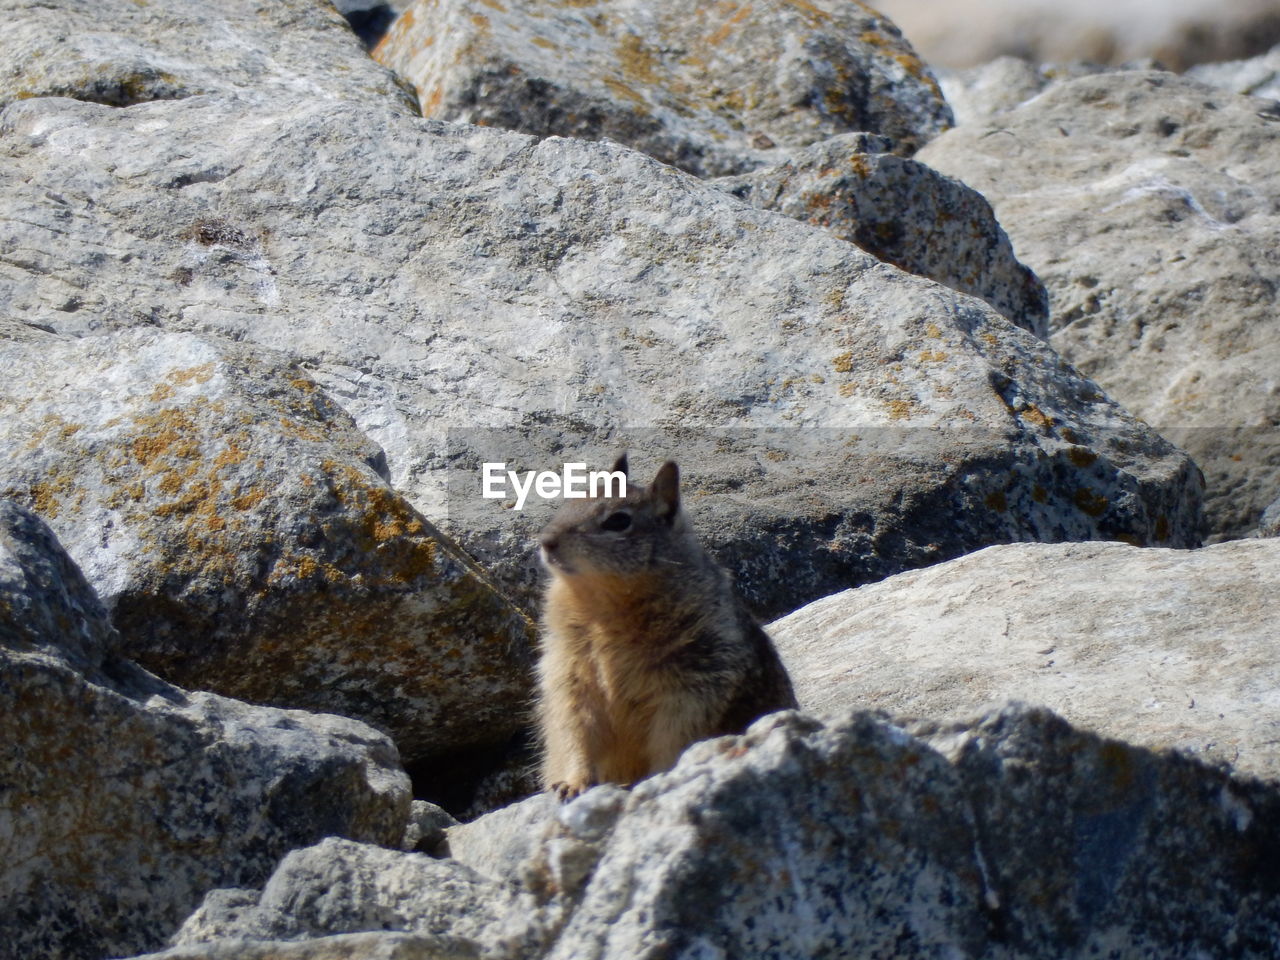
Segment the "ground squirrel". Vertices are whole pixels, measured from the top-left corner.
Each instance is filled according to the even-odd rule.
[[[728,574],[701,548],[680,505],[678,467],[668,460],[647,489],[628,484],[625,497],[602,497],[568,502],[540,535],[541,559],[550,573],[543,612],[539,715],[543,744],[542,782],[565,800],[602,781],[629,784],[672,766],[685,747],[700,739],[741,732],[755,719],[770,712],[797,706],[790,680],[770,640],[738,598]],[[612,469],[627,474],[625,453]]]

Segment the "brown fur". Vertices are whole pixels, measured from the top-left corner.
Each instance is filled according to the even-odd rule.
[[[741,604],[727,575],[698,544],[679,505],[677,467],[668,462],[648,489],[628,486],[627,497],[569,502],[541,534],[543,560],[551,574],[544,605],[539,714],[544,749],[543,784],[567,798],[600,781],[629,784],[673,765],[684,748],[696,740],[740,731],[765,713],[797,706],[790,682],[770,640]],[[611,530],[603,525],[625,513],[627,529]],[[625,455],[614,468],[626,471]]]

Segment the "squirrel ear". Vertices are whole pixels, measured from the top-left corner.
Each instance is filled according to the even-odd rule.
[[[679,470],[675,462],[669,460],[661,466],[650,488],[651,492],[659,507],[659,515],[670,521],[674,519],[679,510],[680,503],[679,486]]]
[[[617,458],[610,471],[611,473],[620,472],[626,477],[629,473],[628,462],[628,454],[624,450]]]

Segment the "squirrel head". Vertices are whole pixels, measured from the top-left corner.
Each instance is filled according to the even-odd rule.
[[[694,559],[690,551],[700,552],[680,504],[679,469],[674,461],[666,461],[658,471],[651,485],[644,487],[627,483],[625,496],[567,501],[539,536],[540,554],[543,563],[554,576],[623,576],[650,573],[674,572]],[[622,453],[610,471],[628,475],[627,454]]]

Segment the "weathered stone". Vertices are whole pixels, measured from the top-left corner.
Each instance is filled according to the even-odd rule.
[[[329,711],[364,719],[392,733],[405,756],[416,757],[506,738],[522,719],[509,708],[528,694],[532,627],[468,560],[387,485],[382,454],[298,366],[279,354],[205,337],[143,329],[74,340],[4,346],[7,380],[0,404],[0,495],[26,502],[49,522],[99,591],[123,637],[123,652],[171,681],[258,702]]]
[[[1079,727],[1145,747],[1189,751],[1252,776],[1280,781],[1280,667],[1274,655],[1275,624],[1280,621],[1280,598],[1272,587],[1280,576],[1280,542],[1247,539],[1194,551],[1141,549],[1117,543],[1004,545],[826,598],[773,623],[769,629],[787,663],[803,709],[819,713],[842,712],[852,706],[929,719],[965,718],[1012,699],[1046,705]]]
[[[474,960],[479,954],[467,943],[443,942],[437,937],[398,933],[358,933],[318,938],[302,941],[227,940],[177,947],[140,957],[134,960]]]
[[[431,936],[437,950],[447,955],[476,956],[475,945],[485,940],[512,900],[504,888],[459,863],[329,837],[315,846],[289,853],[258,896],[251,891],[214,891],[173,938],[173,945],[182,946],[228,938],[275,941],[304,940],[330,934],[389,930]]]
[[[1199,65],[1187,70],[1186,76],[1203,83],[1235,93],[1280,101],[1280,45],[1268,52],[1250,59]]]
[[[692,518],[759,612],[776,615],[843,588],[1002,541],[1104,538],[1189,546],[1198,538],[1200,481],[1189,459],[1118,408],[1034,338],[977,301],[888,266],[818,229],[763,212],[624,147],[433,123],[342,102],[301,102],[274,108],[197,98],[119,110],[52,98],[11,105],[0,118],[0,203],[13,214],[0,239],[0,311],[77,336],[142,325],[208,331],[281,349],[297,360],[386,452],[393,485],[487,567],[512,595],[533,606],[538,576],[531,543],[553,504],[517,511],[481,497],[481,463],[504,460],[511,469],[552,469],[565,460],[604,465],[627,444],[641,473],[674,454],[683,468]]]
[[[415,85],[425,116],[523,131],[542,137],[552,135],[618,141],[700,176],[727,175],[778,162],[788,151],[837,134],[862,130],[887,135],[906,155],[951,123],[951,115],[932,75],[889,20],[855,0],[764,0],[758,3],[710,5],[689,0],[588,0],[574,3],[540,0],[505,5],[476,0],[416,0],[394,24],[373,55]]]
[[[1280,393],[1272,385],[1280,354],[1273,290],[1280,281],[1280,164],[1280,112],[1255,99],[1228,94],[1170,74],[1126,71],[1081,78],[1053,88],[998,120],[995,127],[958,127],[930,145],[919,159],[979,190],[991,201],[1020,258],[1034,269],[1049,290],[1054,347],[1125,405],[1193,455],[1206,474],[1211,532],[1220,537],[1250,532],[1280,487]]]
[[[1161,68],[1152,61],[1138,61],[1113,67],[1082,61],[1038,65],[1019,57],[1003,56],[987,63],[961,70],[939,70],[938,75],[939,84],[953,110],[957,125],[985,123],[998,125],[998,117],[1039,95],[1049,88],[1077,78],[1118,70],[1152,70]]]
[[[451,827],[458,826],[458,821],[446,811],[438,805],[421,800],[414,800],[410,809],[409,821],[404,838],[400,845],[402,849],[434,855],[446,840],[446,831]]]
[[[1190,65],[1259,54],[1280,40],[1280,14],[1272,0],[1079,0],[956,0],[942,5],[933,0],[878,0],[876,6],[898,23],[928,62],[936,66],[963,67],[984,63],[1002,55],[1016,55],[1035,62],[1087,61],[1112,64],[1153,57],[1167,68],[1181,70]]]
[[[1018,262],[988,203],[980,194],[920,163],[888,153],[886,140],[860,133],[834,137],[796,152],[782,164],[713,183],[760,209],[775,210],[793,218],[825,228],[888,263],[982,299],[1014,323],[1041,336],[1047,336],[1048,300],[1044,287],[1029,269]]]
[[[788,711],[757,722],[744,736],[705,741],[690,748],[675,768],[627,790],[603,786],[557,808],[539,824],[543,837],[520,871],[525,894],[497,894],[498,884],[480,885],[481,897],[440,918],[440,935],[467,938],[486,956],[634,960],[664,957],[843,958],[890,956],[911,960],[945,956],[1048,960],[1109,955],[1146,960],[1176,956],[1270,960],[1280,928],[1274,855],[1280,840],[1280,798],[1275,785],[1237,778],[1179,755],[1155,753],[1081,732],[1045,710],[1015,706],[962,725],[921,724],[908,730],[859,712],[824,723]],[[281,868],[268,886],[281,909],[274,928],[338,934],[382,918],[399,930],[418,930],[439,897],[439,874],[409,857],[334,841],[290,857],[310,870]],[[362,879],[368,869],[405,880],[404,886]],[[233,937],[258,928],[242,923]]]
[[[255,97],[262,95],[370,100],[416,113],[416,102],[390,72],[371,62],[345,22],[330,5],[312,0],[220,0],[216,3],[191,3],[184,0],[60,0],[56,3],[32,3],[25,0],[0,0],[6,32],[4,69],[0,72],[0,104],[33,97],[60,96],[118,106],[216,93]]]
[[[409,803],[409,785],[390,740],[361,723],[343,718],[250,706],[206,693],[184,693],[115,655],[119,644],[98,598],[43,522],[14,503],[0,501],[0,739],[5,745],[0,754],[0,939],[4,956],[96,959],[158,947],[211,887],[262,884],[284,851],[334,834],[377,843],[393,842],[403,833]]]
[[[1268,537],[1275,537],[1280,536],[1280,499],[1270,505],[1264,512],[1257,532],[1257,536]]]
[[[449,827],[445,832],[445,843],[435,853],[451,858],[492,879],[505,879],[517,876],[521,864],[530,857],[544,838],[548,825],[560,807],[558,800],[549,792],[540,792],[520,802],[498,809],[470,822]]]

